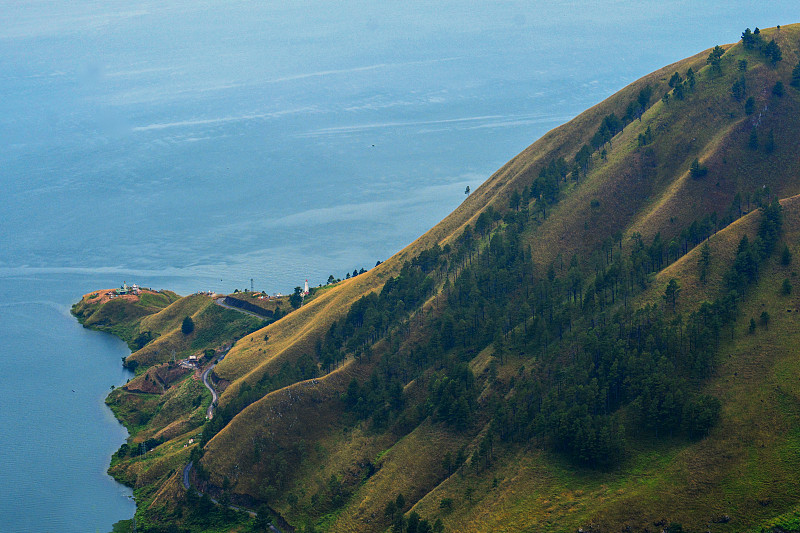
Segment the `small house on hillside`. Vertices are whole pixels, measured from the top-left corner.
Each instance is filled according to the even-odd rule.
[[[180,362],[180,366],[187,368],[200,368],[201,364],[200,363],[200,359],[195,355],[191,355],[186,359]]]

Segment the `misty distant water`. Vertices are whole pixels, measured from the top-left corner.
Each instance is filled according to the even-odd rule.
[[[127,379],[118,362],[128,349],[110,336],[82,330],[68,314],[69,305],[91,290],[128,282],[186,293],[206,289],[225,291],[248,287],[286,293],[307,278],[312,285],[388,258],[446,215],[495,170],[538,137],[650,71],[717,44],[736,41],[744,28],[797,22],[796,2],[584,1],[518,2],[260,2],[210,1],[130,2],[0,1],[0,342],[0,513],[3,531],[108,531],[113,523],[134,513],[129,491],[104,475],[110,456],[126,436],[101,401],[110,387]]]

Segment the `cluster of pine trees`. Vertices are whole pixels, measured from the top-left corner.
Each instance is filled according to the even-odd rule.
[[[539,275],[515,223],[507,223],[493,231],[487,226],[482,246],[476,246],[475,231],[465,231],[454,250],[435,250],[425,272],[417,265],[419,276],[444,278],[440,297],[445,301],[423,318],[410,318],[401,311],[384,324],[406,322],[388,334],[396,345],[381,361],[370,380],[362,386],[354,380],[346,393],[345,404],[361,419],[373,417],[376,429],[387,428],[396,419],[405,431],[427,415],[462,431],[478,420],[492,419],[492,433],[502,441],[526,441],[534,439],[588,466],[609,466],[624,456],[625,440],[640,433],[655,437],[682,434],[694,439],[705,434],[718,417],[719,403],[713,398],[697,394],[698,384],[713,371],[713,355],[724,327],[733,323],[741,295],[731,291],[686,317],[660,307],[630,308],[626,302],[647,285],[648,276],[681,255],[682,247],[670,254],[658,234],[648,246],[635,234],[627,255],[606,248],[593,276],[586,276],[574,258],[567,270],[553,266]],[[764,207],[763,222],[755,243],[741,246],[740,257],[727,275],[740,291],[755,280],[755,268],[769,255],[780,231],[780,206],[776,202]],[[504,382],[490,376],[487,384],[492,393],[484,403],[477,402],[478,382],[465,363],[490,344],[500,365],[512,357],[525,362],[515,379]],[[378,296],[367,297],[349,314],[350,333],[337,340],[336,346],[354,348],[353,341],[367,346],[373,339],[364,335],[366,322],[351,320],[369,307],[391,309],[399,286],[395,280]],[[402,395],[403,385],[414,379],[428,383],[426,401],[410,407]],[[403,337],[412,319],[422,334],[407,342]],[[711,230],[707,221],[693,224],[687,234],[698,236],[698,225]]]

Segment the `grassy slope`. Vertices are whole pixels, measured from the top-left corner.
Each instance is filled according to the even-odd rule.
[[[88,294],[83,296],[79,302],[72,306],[72,312],[84,327],[110,332],[119,337],[130,344],[138,333],[138,325],[142,319],[166,308],[179,299],[178,295],[170,291],[160,291],[159,293],[143,292],[140,298],[128,297],[118,298],[99,304],[101,300],[97,298],[98,292]]]
[[[159,335],[163,335],[174,329],[180,328],[182,322],[185,316],[193,316],[199,311],[206,307],[211,302],[210,298],[204,295],[192,295],[182,298],[160,312],[148,316],[141,320],[140,328],[145,331],[151,331]]]
[[[235,394],[238,389],[235,380],[242,378],[249,382],[258,380],[264,372],[274,371],[278,362],[284,359],[293,360],[303,353],[311,353],[315,342],[350,305],[364,294],[380,288],[388,277],[396,275],[403,263],[436,244],[445,244],[460,234],[464,226],[472,222],[490,205],[504,210],[513,191],[529,184],[537,175],[542,165],[559,156],[572,157],[583,144],[588,142],[604,116],[615,111],[620,117],[629,103],[646,84],[658,87],[655,93],[664,92],[668,76],[678,68],[683,72],[690,66],[698,67],[704,61],[707,51],[693,57],[663,68],[633,83],[605,101],[593,107],[566,124],[552,130],[497,171],[448,216],[418,239],[377,267],[357,277],[340,283],[321,294],[299,310],[240,343],[217,369],[218,376],[235,383],[220,400],[226,402],[226,395]],[[263,333],[269,334],[269,342],[263,342]]]
[[[722,348],[728,358],[708,388],[724,401],[725,419],[708,439],[687,447],[655,442],[616,473],[580,472],[536,450],[502,450],[496,467],[480,477],[467,467],[441,484],[439,477],[390,475],[418,465],[434,474],[445,452],[473,443],[470,438],[455,438],[440,428],[423,425],[399,442],[358,431],[358,438],[335,435],[340,430],[338,396],[356,369],[347,366],[313,384],[299,384],[270,395],[246,409],[210,442],[204,461],[218,481],[237,472],[235,490],[258,496],[258,466],[251,456],[252,441],[265,431],[279,439],[306,438],[351,450],[404,449],[402,443],[417,443],[403,452],[381,454],[380,472],[359,486],[344,509],[326,522],[336,530],[369,531],[382,524],[382,507],[391,496],[386,487],[404,493],[426,518],[440,516],[453,530],[520,530],[533,527],[561,530],[591,523],[640,525],[663,518],[698,527],[722,512],[750,526],[786,510],[797,497],[797,483],[788,478],[797,436],[788,429],[797,423],[797,385],[792,381],[793,363],[785,348],[797,340],[786,323],[796,315],[783,311],[772,326],[750,338],[737,333],[736,342]],[[591,137],[602,117],[613,111],[619,115],[644,85],[654,85],[656,98],[665,92],[670,73],[692,67],[698,74],[698,88],[683,102],[658,103],[615,138],[607,161],[596,165],[588,178],[574,186],[530,238],[537,262],[547,264],[559,252],[566,256],[589,249],[616,230],[671,236],[710,210],[724,211],[735,193],[767,184],[782,197],[798,193],[800,170],[793,143],[799,137],[797,115],[800,96],[788,86],[789,73],[797,61],[798,25],[763,32],[768,39],[774,36],[784,49],[784,61],[775,69],[762,65],[756,55],[735,44],[724,57],[725,75],[714,79],[705,64],[707,51],[653,73],[548,134],[503,167],[442,222],[385,263],[366,274],[333,287],[293,314],[240,342],[218,369],[218,375],[232,382],[221,402],[235,394],[242,381],[251,381],[304,353],[311,353],[316,339],[361,295],[380,288],[386,278],[397,273],[402,262],[435,243],[446,243],[489,204],[503,210],[511,193],[530,183],[544,163],[558,156],[570,157]],[[747,57],[751,66],[746,78],[762,115],[762,128],[775,130],[776,151],[768,156],[745,148],[754,116],[745,116],[741,104],[730,99],[729,86],[739,75],[733,67],[740,57]],[[714,237],[712,281],[702,288],[685,276],[682,305],[710,296],[739,234],[756,219],[750,216]],[[308,493],[331,473],[339,475],[355,466],[361,457],[356,453],[330,464],[326,454],[310,455],[292,483],[295,493]],[[760,315],[758,294],[766,308],[784,303],[765,287],[786,273],[773,271],[753,291],[745,312]],[[649,124],[656,132],[655,169],[644,172],[636,138]],[[696,250],[661,274],[649,298],[656,302],[669,276],[696,268]],[[709,166],[709,175],[700,181],[688,178],[687,169],[696,156]],[[783,99],[772,98],[769,89],[779,77],[788,87]],[[276,504],[290,518],[302,518],[303,497],[298,511],[284,501]],[[456,511],[444,514],[437,506],[444,496],[454,499]],[[600,201],[600,215],[590,209],[591,199]],[[772,496],[754,498],[750,486]],[[764,421],[770,421],[779,430],[771,435]],[[787,223],[788,235],[795,235],[797,227]],[[746,405],[733,400],[743,397],[754,399]],[[752,437],[742,438],[749,430],[761,427]],[[770,465],[760,474],[758,464]]]
[[[784,176],[800,174],[800,163],[794,155],[794,141],[800,134],[800,125],[793,112],[800,104],[800,93],[788,90],[783,98],[772,97],[771,88],[779,78],[786,85],[798,57],[793,50],[800,35],[800,27],[795,25],[776,31],[765,31],[766,39],[775,37],[785,51],[784,60],[775,68],[764,65],[755,52],[744,50],[740,44],[730,47],[723,58],[723,76],[715,76],[705,64],[707,51],[642,78],[657,87],[655,95],[663,94],[664,81],[676,70],[683,76],[690,65],[697,74],[697,87],[682,102],[671,99],[668,104],[658,101],[644,115],[641,122],[633,122],[614,138],[607,162],[594,169],[588,180],[561,202],[532,238],[533,255],[542,263],[549,263],[559,251],[566,257],[573,251],[581,252],[593,248],[618,228],[628,233],[638,232],[648,239],[659,231],[669,239],[701,215],[715,211],[722,215],[738,191],[750,192],[767,185],[782,198],[800,192],[797,181],[786,180]],[[730,86],[742,74],[736,70],[736,61],[748,59],[749,69],[746,75],[750,92],[756,99],[756,114],[745,116],[743,104],[730,98]],[[753,152],[747,146],[751,125],[765,107],[760,125],[764,133],[770,129],[775,130],[776,148],[774,153]],[[643,170],[642,151],[637,150],[637,137],[650,125],[655,135],[653,149],[657,168]],[[689,179],[688,168],[695,157],[709,166],[709,174],[701,180]],[[589,203],[599,199],[601,210],[592,210]],[[635,88],[643,86],[641,80],[631,85]]]
[[[342,412],[342,407],[339,401],[340,391],[352,378],[355,372],[363,373],[364,369],[357,369],[351,363],[322,378],[301,382],[274,392],[246,408],[227,426],[214,437],[206,447],[207,458],[204,462],[212,473],[227,472],[237,464],[250,464],[253,468],[236,475],[238,492],[259,495],[260,470],[265,464],[254,464],[254,444],[268,438],[275,438],[281,445],[303,440],[311,442],[322,437],[329,429],[337,426]],[[251,446],[241,446],[240,442],[244,437]],[[221,484],[221,479],[212,476],[212,483]],[[317,459],[324,460],[324,456]]]
[[[781,281],[797,270],[796,262],[785,268],[773,257],[745,301],[733,341],[725,340],[720,351],[718,372],[705,388],[723,402],[722,420],[706,439],[687,446],[663,441],[638,452],[618,471],[610,473],[582,470],[535,450],[507,450],[491,473],[479,476],[466,468],[425,496],[414,508],[424,517],[441,517],[450,530],[502,531],[541,530],[567,531],[591,524],[603,531],[616,531],[627,525],[638,531],[659,521],[679,522],[691,530],[732,531],[757,530],[778,514],[795,511],[800,495],[800,481],[795,474],[800,466],[800,364],[795,347],[800,345],[800,294],[779,296]],[[712,257],[716,266],[709,277],[706,291],[687,290],[681,297],[681,308],[686,312],[721,287],[721,278],[743,234],[755,235],[760,213],[753,213],[713,237]],[[658,302],[667,279],[698,280],[697,249],[663,271],[640,302]],[[800,196],[783,202],[786,217],[783,243],[788,243],[796,258],[800,248]],[[764,309],[773,317],[768,329],[761,325],[753,336],[747,333],[749,317],[758,318]],[[446,514],[438,506],[443,497],[456,501],[454,511]],[[473,487],[475,504],[466,501],[467,487]],[[728,524],[712,522],[726,514],[732,519]]]
[[[192,295],[179,300],[157,314],[149,316],[142,320],[139,328],[144,331],[152,330],[157,336],[153,341],[130,356],[129,360],[137,361],[142,365],[149,365],[171,361],[173,352],[176,358],[181,359],[209,348],[216,349],[226,342],[231,342],[259,325],[261,321],[234,310],[226,309],[216,305],[210,297],[203,295]],[[195,323],[195,331],[188,335],[184,335],[181,330],[182,320],[189,315]]]
[[[752,86],[772,86],[777,76],[787,80],[796,58],[791,46],[800,36],[800,26],[783,27],[774,38],[784,47],[784,61],[775,69],[757,64],[753,52],[744,51],[738,44],[725,56],[726,74],[712,82],[705,61],[708,51],[667,66],[644,77],[564,125],[552,130],[501,168],[440,223],[385,262],[365,274],[331,287],[297,312],[265,329],[271,340],[264,342],[261,332],[242,343],[217,370],[219,376],[235,384],[226,394],[238,392],[236,380],[257,381],[264,372],[274,372],[282,360],[294,360],[303,353],[311,353],[317,338],[362,295],[380,288],[387,278],[397,274],[403,262],[437,243],[444,244],[460,234],[464,225],[473,222],[488,205],[504,211],[512,192],[530,184],[544,164],[559,156],[570,158],[590,139],[603,117],[613,112],[622,117],[629,102],[647,85],[653,87],[656,101],[640,122],[635,121],[614,138],[608,161],[595,166],[588,179],[570,191],[530,239],[535,258],[541,265],[551,262],[559,250],[563,256],[589,249],[619,228],[649,236],[660,230],[666,235],[674,234],[701,214],[715,210],[722,213],[738,190],[753,191],[757,186],[768,185],[782,197],[800,192],[796,184],[786,184],[780,177],[791,168],[800,172],[800,162],[793,156],[792,140],[800,137],[800,124],[785,111],[800,104],[800,95],[788,90],[783,101],[758,92],[758,102],[771,104],[762,122],[776,131],[776,153],[769,156],[744,153],[750,130],[741,125],[748,122],[741,105],[730,98],[729,87],[739,74],[733,65],[739,56],[750,58],[751,65],[756,65],[747,75]],[[667,81],[675,70],[683,75],[690,66],[698,73],[698,89],[683,102],[672,101],[667,106],[656,100],[668,89]],[[655,176],[642,177],[640,154],[636,149],[637,138],[651,123],[655,132],[662,123],[664,133],[657,133],[656,156],[659,166]],[[709,163],[710,174],[702,184],[686,179],[690,162],[697,156]],[[589,207],[592,199],[600,200],[601,213]],[[686,131],[692,131],[695,139],[686,146]],[[728,168],[722,161],[737,160],[736,168]],[[709,191],[709,181],[720,180],[718,185]],[[770,29],[763,33],[770,39]],[[690,202],[686,198],[702,198]]]
[[[256,381],[266,372],[274,372],[282,360],[294,360],[303,353],[312,353],[316,341],[357,299],[371,291],[380,289],[387,278],[398,273],[403,262],[438,243],[442,245],[461,233],[465,225],[472,222],[489,204],[503,209],[512,192],[529,183],[536,176],[541,165],[558,156],[572,156],[592,135],[602,117],[612,112],[623,115],[626,105],[647,84],[666,86],[664,79],[677,68],[684,70],[690,65],[695,65],[708,53],[702,53],[693,58],[664,68],[632,84],[602,103],[586,111],[568,123],[550,132],[505,165],[469,196],[464,202],[442,221],[418,239],[377,267],[355,278],[344,281],[324,292],[294,313],[246,339],[229,355],[216,371],[221,378],[234,382],[221,399],[222,404],[239,389],[236,380]],[[263,342],[264,333],[269,334],[269,341]]]

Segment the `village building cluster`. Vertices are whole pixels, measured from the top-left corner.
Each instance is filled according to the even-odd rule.
[[[111,298],[118,296],[122,296],[131,294],[132,295],[138,296],[142,289],[136,284],[129,286],[124,281],[122,286],[114,290],[109,296]]]

